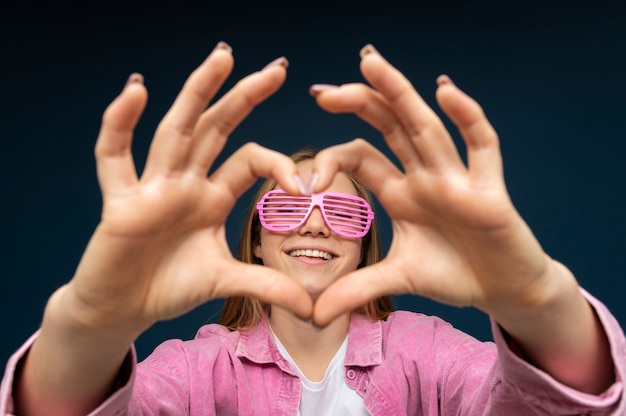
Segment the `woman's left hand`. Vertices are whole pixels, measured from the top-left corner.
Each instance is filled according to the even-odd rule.
[[[376,265],[350,273],[339,280],[318,299],[314,314],[316,322],[323,325],[336,316],[381,295],[410,293],[427,297],[439,302],[460,306],[475,306],[490,314],[523,310],[540,306],[559,292],[571,294],[578,290],[575,279],[565,268],[548,257],[514,207],[505,187],[498,137],[478,103],[461,91],[445,76],[439,77],[436,97],[439,105],[460,131],[467,149],[467,165],[462,159],[449,133],[437,115],[424,101],[405,77],[369,45],[362,50],[361,71],[371,86],[360,84],[348,84],[337,87],[314,85],[311,90],[321,108],[333,113],[354,113],[380,131],[402,166],[402,171],[379,151],[362,139],[327,149],[316,157],[316,170],[321,174],[316,190],[324,189],[337,171],[351,170],[376,196],[392,220],[393,238],[387,257]]]
[[[445,76],[439,77],[436,95],[439,106],[460,131],[467,149],[467,164],[462,160],[450,135],[442,122],[401,73],[393,67],[370,45],[362,50],[361,72],[371,85],[351,84],[339,87],[313,86],[311,91],[320,106],[331,112],[353,112],[379,130],[402,166],[402,171],[379,151],[362,139],[327,149],[316,156],[315,166],[320,178],[314,191],[324,189],[338,171],[352,171],[378,198],[392,220],[393,238],[388,254],[382,262],[344,275],[319,296],[314,308],[314,321],[322,326],[337,316],[382,295],[409,293],[424,296],[443,303],[461,306],[475,306],[489,314],[505,329],[528,359],[560,381],[578,390],[595,394],[605,391],[615,380],[614,367],[605,332],[570,271],[547,255],[514,207],[505,187],[498,137],[478,104],[459,89]]]

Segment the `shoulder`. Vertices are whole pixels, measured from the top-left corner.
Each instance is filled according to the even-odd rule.
[[[482,349],[495,350],[495,346],[491,341],[484,342],[456,328],[450,323],[439,317],[406,311],[396,311],[385,320],[381,322],[386,345],[413,346],[413,347],[430,348],[439,352],[462,349]]]
[[[453,326],[448,322],[438,317],[415,312],[405,311],[393,311],[386,319],[382,321],[381,320],[384,331],[388,333],[401,333],[417,331],[424,333],[424,331],[428,332],[445,331],[452,330]]]
[[[233,331],[219,324],[206,324],[198,329],[194,340],[217,340],[230,343],[237,343],[241,335],[240,331]]]
[[[178,360],[182,360],[186,361],[190,360],[195,361],[199,359],[214,359],[222,355],[233,355],[241,335],[236,331],[231,331],[219,324],[208,324],[200,327],[194,338],[189,340],[175,339],[170,339],[161,343],[146,360],[152,360],[172,362]]]

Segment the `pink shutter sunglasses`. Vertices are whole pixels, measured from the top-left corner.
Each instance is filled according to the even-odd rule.
[[[286,232],[294,230],[303,225],[310,215],[314,207],[319,207],[325,222],[331,230],[342,237],[351,238],[359,238],[365,236],[369,230],[375,214],[365,199],[351,194],[332,192],[315,193],[309,196],[296,196],[287,194],[284,190],[276,189],[266,193],[256,205],[257,210],[261,224],[265,229],[275,232]]]

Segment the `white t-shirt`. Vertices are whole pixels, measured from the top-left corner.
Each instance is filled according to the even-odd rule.
[[[274,335],[275,342],[282,356],[289,361],[298,374],[302,384],[302,391],[298,415],[303,416],[337,415],[348,416],[365,416],[369,415],[364,406],[363,398],[346,384],[344,376],[344,361],[347,349],[347,337],[331,361],[325,373],[323,380],[316,382],[307,379],[289,354],[278,338]]]

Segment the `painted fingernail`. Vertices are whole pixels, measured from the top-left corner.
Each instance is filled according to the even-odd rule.
[[[442,85],[455,85],[454,83],[448,75],[442,74],[437,79],[437,85],[441,86]]]
[[[328,84],[313,84],[309,89],[309,91],[310,95],[314,96],[314,97],[325,91],[334,90],[340,88],[336,85]]]
[[[311,195],[309,194],[311,193],[307,192],[307,188],[299,174],[296,174],[294,178],[295,181],[298,187],[299,191],[302,195],[306,196]]]
[[[308,195],[312,194],[319,180],[320,176],[318,172],[313,172],[309,178],[309,181],[307,185],[307,191],[308,191],[306,195]]]
[[[286,68],[288,67],[288,60],[284,57],[280,57],[276,59],[267,64],[263,69],[264,70],[278,65],[282,66]]]
[[[128,78],[126,82],[125,86],[128,86],[135,83],[142,84],[144,83],[144,78],[142,74],[138,73],[132,73]]]
[[[232,53],[232,47],[227,43],[223,41],[219,41],[221,42],[218,42],[213,51],[221,50],[225,51],[229,53]]]
[[[360,51],[360,57],[363,58],[368,55],[371,54],[379,54],[379,53],[375,47],[371,44],[366,44]]]

